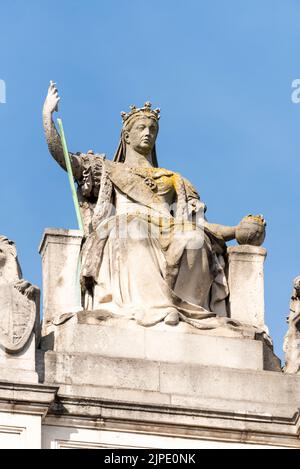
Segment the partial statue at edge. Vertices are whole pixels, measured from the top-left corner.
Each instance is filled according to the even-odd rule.
[[[84,226],[84,240],[81,253],[81,274],[82,304],[84,312],[103,311],[114,316],[121,316],[136,320],[141,326],[151,326],[163,321],[171,326],[183,321],[199,329],[212,329],[220,326],[239,327],[238,323],[230,319],[227,307],[229,291],[226,275],[226,242],[235,239],[241,244],[261,245],[265,235],[265,222],[262,216],[247,216],[235,227],[209,223],[204,216],[206,208],[192,184],[178,173],[159,167],[155,144],[159,128],[160,109],[151,109],[151,104],[147,101],[141,109],[131,105],[130,113],[122,113],[123,126],[119,145],[113,160],[107,160],[104,154],[95,154],[92,150],[85,153],[69,153],[74,177],[78,185],[78,195]],[[49,150],[53,157],[62,168],[66,168],[61,140],[51,116],[58,108],[59,97],[56,85],[51,82],[43,109],[43,122]]]
[[[35,327],[39,322],[39,300],[40,292],[38,288],[22,278],[22,274],[19,262],[17,256],[17,251],[14,243],[4,236],[0,236],[0,307],[1,311],[0,322],[0,347],[7,353],[18,353],[26,346]]]
[[[293,289],[290,304],[290,311],[289,315],[287,319],[288,325],[288,331],[285,336],[284,341],[283,349],[285,353],[285,364],[284,371],[289,374],[300,373],[300,275],[294,279],[293,285]]]

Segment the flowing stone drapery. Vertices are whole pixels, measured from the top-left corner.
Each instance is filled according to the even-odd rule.
[[[225,299],[229,295],[224,269],[223,255],[225,244],[203,226],[203,217],[199,214],[204,207],[192,185],[177,174],[160,168],[135,169],[126,167],[123,163],[113,163],[103,160],[101,177],[97,202],[93,205],[93,215],[88,224],[93,227],[87,237],[82,254],[82,286],[85,293],[85,306],[87,310],[104,308],[115,314],[126,315],[136,319],[141,325],[152,325],[164,319],[168,314],[176,311],[181,318],[200,328],[215,328],[220,322],[216,315],[226,317]],[[90,193],[93,186],[93,173],[89,170],[88,177]],[[85,201],[81,205],[85,207],[84,218],[87,219],[86,210],[90,208]],[[155,184],[155,195],[151,189],[151,184]],[[87,184],[81,180],[79,184],[83,187]],[[198,220],[192,218],[198,211]],[[170,205],[175,199],[177,204]]]

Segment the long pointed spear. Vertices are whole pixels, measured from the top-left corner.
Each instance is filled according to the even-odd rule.
[[[63,149],[64,156],[70,184],[72,196],[76,214],[78,224],[79,228],[82,232],[84,231],[83,227],[83,223],[81,214],[77,194],[74,179],[69,153],[65,137],[62,120],[58,117],[57,121]]]

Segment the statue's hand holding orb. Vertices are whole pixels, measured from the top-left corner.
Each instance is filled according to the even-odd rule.
[[[239,244],[244,245],[246,244],[256,246],[260,246],[263,242],[265,238],[265,231],[266,223],[262,215],[248,215],[242,219],[236,228],[236,239]]]
[[[60,100],[60,99],[56,85],[57,84],[50,80],[50,84],[48,89],[48,93],[44,103],[44,111],[45,113],[49,113],[52,115],[54,111],[58,112],[58,104]]]

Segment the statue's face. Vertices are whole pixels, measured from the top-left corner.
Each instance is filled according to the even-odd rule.
[[[142,117],[136,119],[133,123],[131,129],[124,132],[124,137],[127,145],[129,145],[136,151],[144,155],[148,155],[152,150],[154,146],[156,139],[158,131],[158,126],[155,120],[147,117]]]

